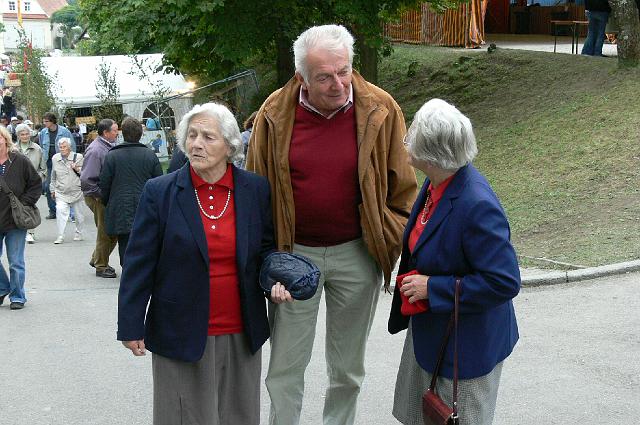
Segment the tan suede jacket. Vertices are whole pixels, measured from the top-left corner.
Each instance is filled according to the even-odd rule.
[[[367,82],[354,70],[352,80],[358,144],[358,172],[363,202],[359,207],[363,238],[370,253],[383,271],[386,287],[390,284],[391,273],[402,247],[402,236],[406,222],[417,194],[417,182],[402,141],[406,131],[403,114],[398,105],[388,93]],[[293,77],[285,86],[271,94],[264,102],[254,121],[247,161],[247,169],[267,177],[271,186],[274,224],[278,250],[291,251],[294,243],[295,212],[289,165],[289,149],[299,95],[300,85]]]

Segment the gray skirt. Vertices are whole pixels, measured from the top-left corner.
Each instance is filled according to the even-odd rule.
[[[396,382],[394,398],[393,416],[405,425],[423,425],[422,410],[422,396],[429,387],[432,375],[420,367],[415,357],[410,323],[406,337]],[[489,374],[476,378],[458,381],[458,411],[460,419],[460,425],[491,425],[493,421],[500,378],[503,363],[501,361]],[[453,380],[441,377],[437,378],[436,392],[448,405],[452,406],[452,394]]]
[[[251,355],[244,334],[208,336],[204,354],[200,360],[194,363],[180,361],[153,354],[152,359],[154,404],[153,409],[153,425],[258,425],[260,421],[260,395],[261,351]]]

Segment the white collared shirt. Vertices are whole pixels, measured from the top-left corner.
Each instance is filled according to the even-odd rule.
[[[327,119],[330,119],[334,116],[340,111],[347,112],[353,105],[353,85],[351,84],[348,98],[344,105],[343,105],[327,116],[323,114],[317,109],[309,103],[307,93],[301,86],[300,90],[299,99],[299,104],[306,108],[306,109],[321,115]]]

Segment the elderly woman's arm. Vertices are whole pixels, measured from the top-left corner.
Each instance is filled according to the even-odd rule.
[[[118,324],[117,339],[121,341],[137,355],[144,354],[144,323],[146,308],[151,295],[157,269],[157,263],[161,248],[164,231],[159,215],[159,211],[155,201],[156,195],[153,190],[153,180],[149,180],[145,185],[138,205],[127,248],[127,253],[122,274],[118,298]],[[143,349],[142,353],[133,351]],[[132,343],[127,345],[127,341]]]
[[[25,181],[25,189],[19,199],[22,203],[26,205],[35,206],[42,192],[42,181],[39,175],[30,162],[28,166],[24,167],[25,171],[24,172],[23,177]]]
[[[520,290],[520,275],[515,251],[509,240],[510,236],[509,226],[505,215],[497,201],[482,200],[471,207],[465,221],[462,244],[463,252],[472,272],[462,277],[462,288],[460,302],[460,313],[471,313],[489,310],[515,297]],[[431,311],[435,313],[445,313],[453,310],[455,276],[431,276],[428,281],[428,298]]]

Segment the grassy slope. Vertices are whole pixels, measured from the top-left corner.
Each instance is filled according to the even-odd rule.
[[[493,53],[413,46],[396,46],[394,54],[381,63],[380,85],[390,92],[400,104],[409,123],[416,110],[428,99],[438,97],[451,101],[472,119],[478,139],[479,154],[475,164],[489,179],[502,201],[510,220],[514,242],[519,253],[527,256],[544,257],[576,264],[595,265],[640,258],[640,70],[618,71],[614,59],[500,49]],[[411,62],[416,71],[412,78],[407,75]]]

